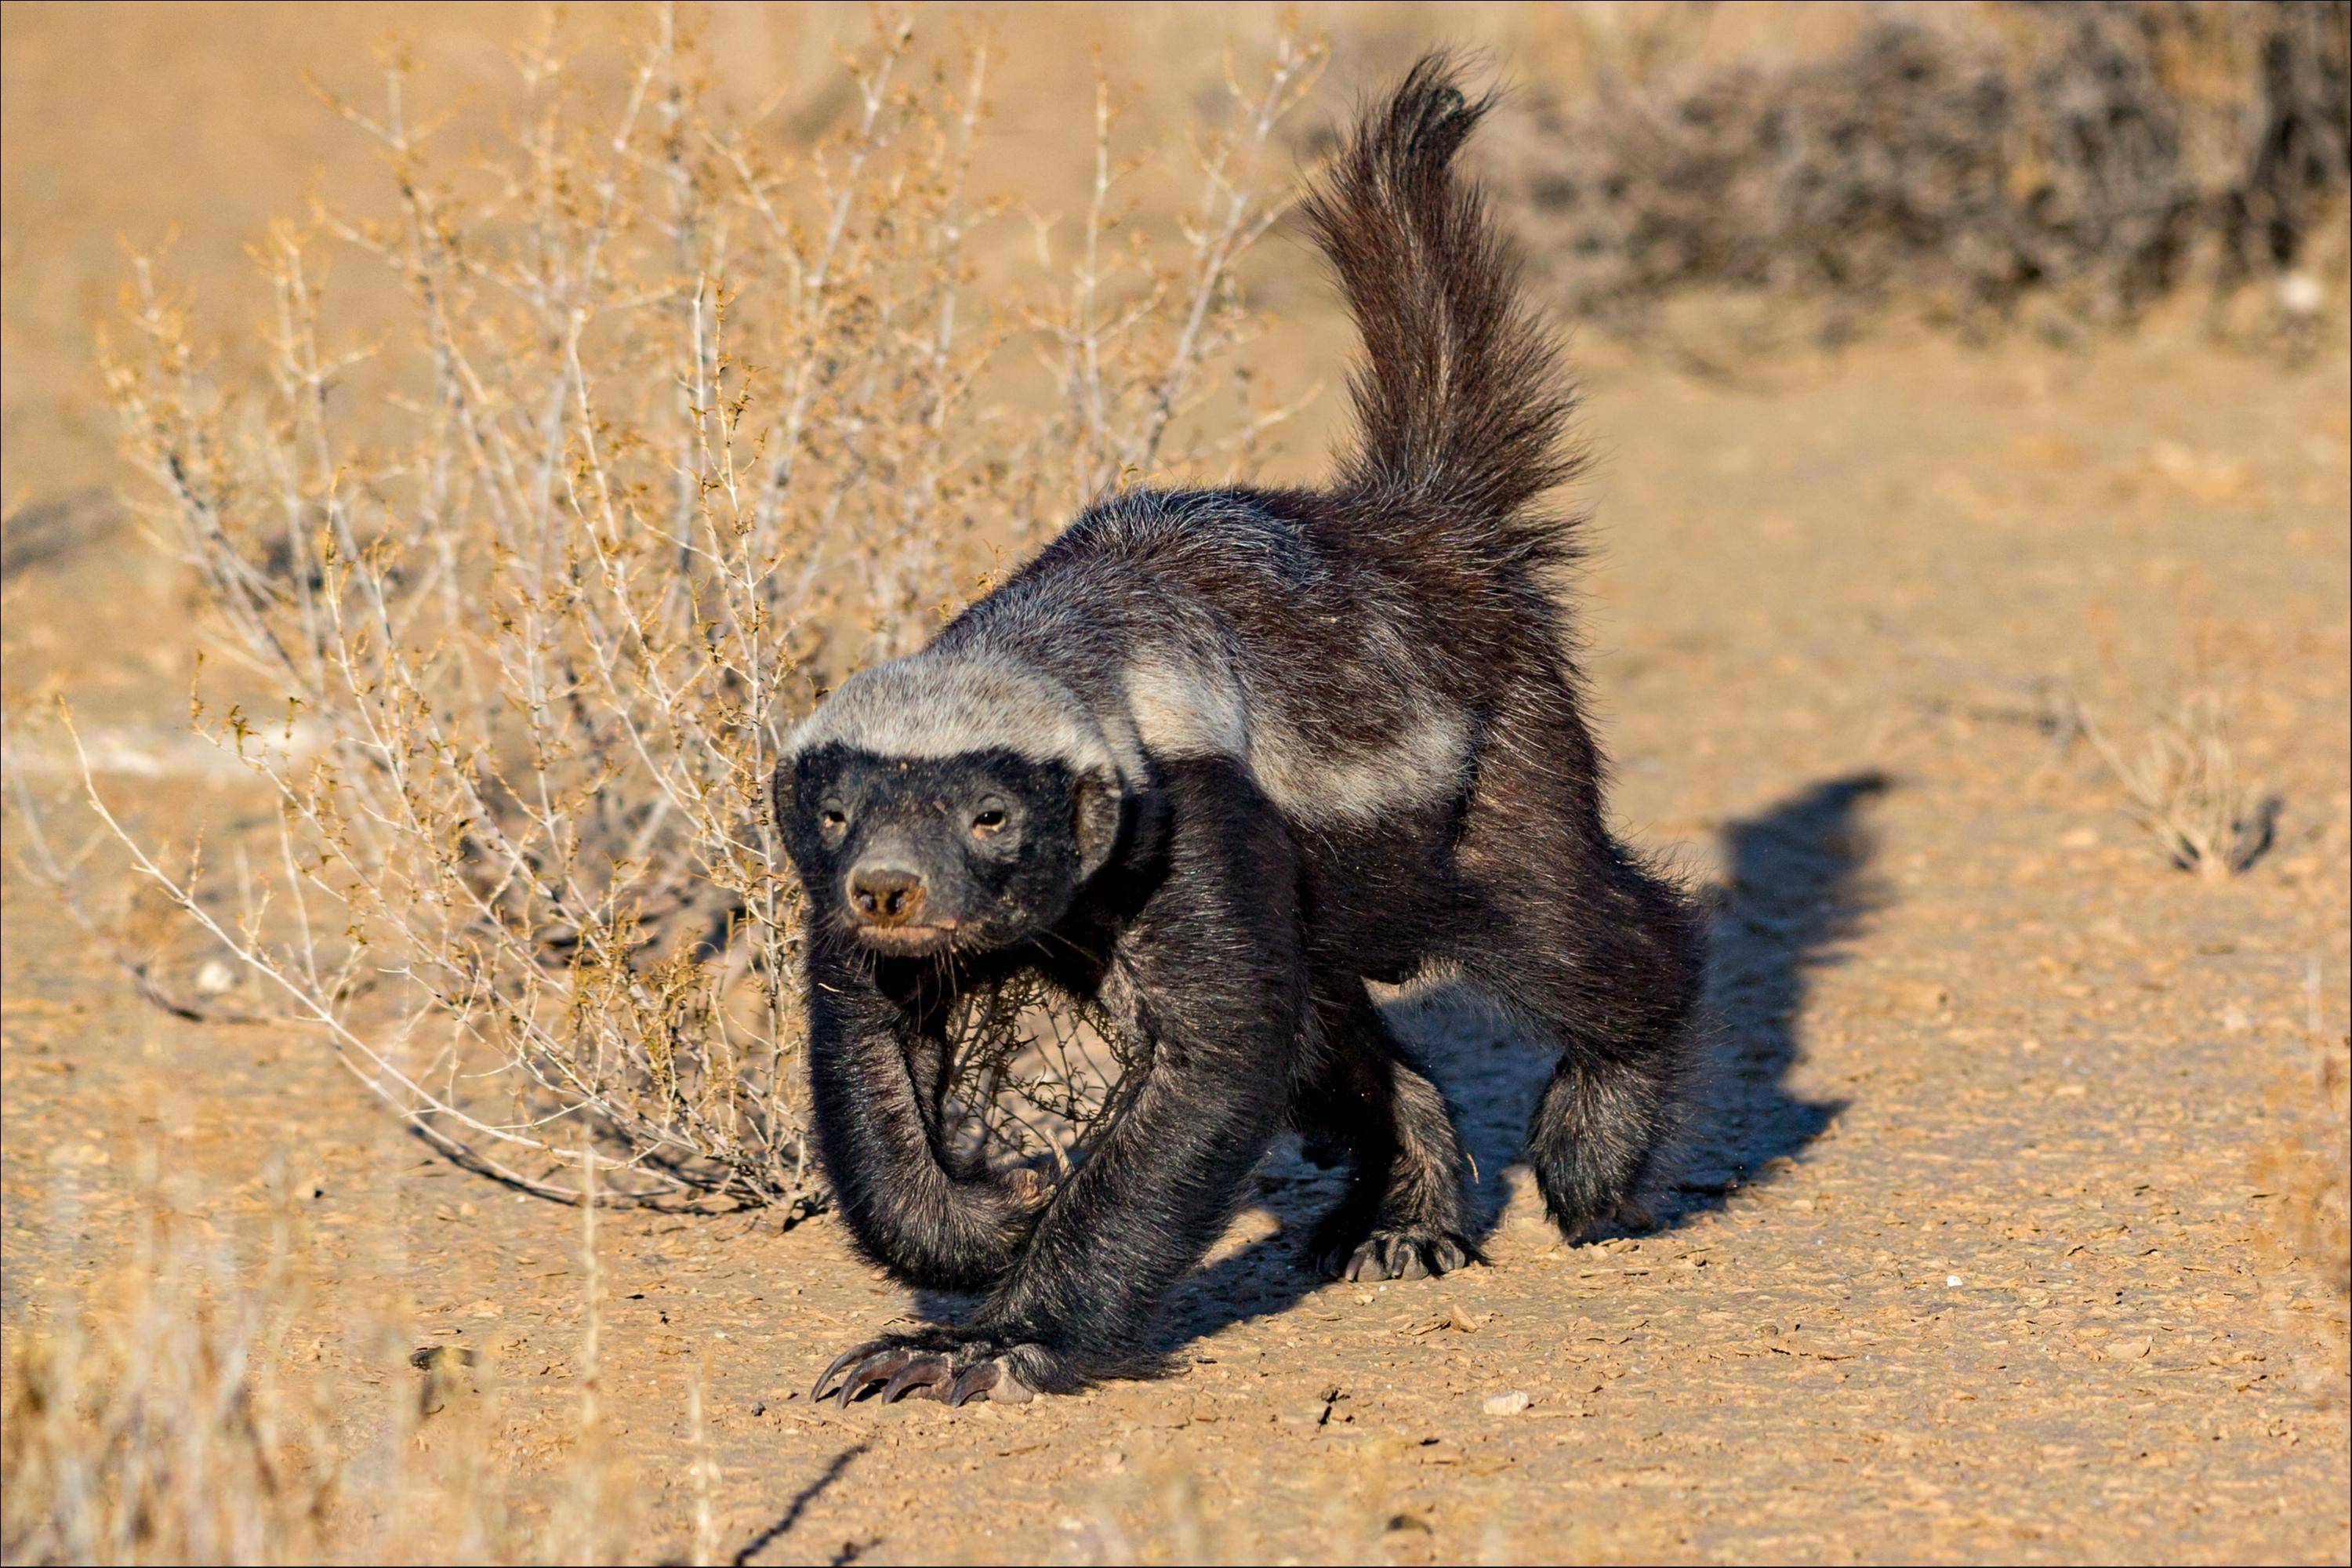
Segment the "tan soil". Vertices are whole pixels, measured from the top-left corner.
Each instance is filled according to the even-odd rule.
[[[1758,384],[1696,381],[1596,348],[1590,426],[1603,446],[1588,625],[1623,825],[1728,894],[1716,963],[1723,1070],[1686,1174],[1655,1233],[1570,1248],[1546,1228],[1513,1150],[1542,1062],[1437,995],[1399,1005],[1465,1107],[1495,1226],[1485,1268],[1373,1288],[1311,1280],[1293,1262],[1300,1225],[1335,1189],[1287,1155],[1174,1313],[1175,1375],[1017,1407],[811,1409],[806,1386],[835,1352],[921,1307],[850,1258],[834,1223],[611,1215],[604,1221],[604,1392],[635,1475],[643,1559],[684,1552],[689,1523],[685,1384],[705,1369],[721,1542],[760,1562],[1072,1559],[2344,1560],[2352,1550],[2341,1344],[2323,1284],[2279,1251],[2255,1160],[2283,1129],[2277,1089],[2305,1063],[2308,975],[2334,1032],[2347,996],[2351,407],[2342,350],[2293,370],[2161,333],[2080,355],[1908,342],[1769,371]],[[15,1333],[120,1252],[145,1148],[202,1197],[201,1222],[246,1243],[265,1231],[264,1157],[281,1152],[310,1217],[320,1281],[293,1352],[323,1384],[394,1388],[412,1373],[360,1326],[411,1303],[410,1340],[494,1350],[517,1418],[496,1457],[527,1471],[563,1445],[583,1311],[575,1213],[513,1196],[425,1157],[305,1037],[181,1024],[145,1006],[13,870],[5,906],[0,1315]],[[160,832],[205,817],[224,843],[263,819],[176,737],[189,651],[173,588],[97,507],[59,557],[11,573],[5,601],[12,763],[79,843],[53,742],[13,718],[45,689],[63,688],[124,751],[108,786]],[[2146,846],[2093,761],[2033,727],[2035,682],[2070,677],[2125,714],[2179,679],[2201,636],[2242,693],[2239,750],[2282,805],[2275,843],[2245,878],[2213,885],[2168,868]],[[69,431],[48,468],[12,376],[8,504],[68,493],[93,474]],[[1297,332],[1328,364],[1338,324],[1310,316]]]

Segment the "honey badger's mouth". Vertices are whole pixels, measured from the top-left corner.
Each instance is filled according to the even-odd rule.
[[[919,955],[946,949],[953,944],[958,928],[955,921],[930,923],[909,923],[888,926],[858,922],[852,930],[858,940],[876,950],[896,955]]]

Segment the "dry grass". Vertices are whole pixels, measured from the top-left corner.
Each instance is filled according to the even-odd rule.
[[[159,1207],[143,1216],[140,1251],[47,1329],[13,1328],[5,1362],[0,1446],[0,1549],[12,1563],[296,1563],[317,1560],[337,1497],[341,1467],[324,1436],[323,1413],[280,1385],[273,1352],[288,1321],[272,1310],[293,1284],[290,1255],[275,1255],[256,1290],[238,1289],[234,1270],[202,1254]]]
[[[402,1381],[355,1435],[321,1388],[297,1376],[291,1347],[314,1330],[310,1272],[299,1210],[278,1192],[271,1247],[257,1266],[245,1266],[189,1215],[205,1205],[157,1181],[150,1153],[127,1255],[39,1320],[11,1324],[0,1390],[0,1555],[16,1563],[308,1563],[342,1555],[373,1538],[383,1560],[464,1560],[474,1547],[509,1556],[515,1542],[488,1481],[470,1466],[436,1462],[417,1436],[427,1412],[441,1413],[446,1398]],[[389,1324],[372,1324],[357,1335],[386,1357],[394,1340]]]
[[[0,1382],[0,1558],[11,1563],[601,1563],[641,1560],[648,1555],[639,1480],[609,1430],[598,1396],[603,1283],[593,1202],[581,1204],[579,1339],[569,1360],[577,1370],[552,1446],[544,1425],[525,1432],[512,1417],[491,1355],[444,1342],[416,1349],[396,1306],[360,1321],[330,1310],[313,1279],[305,1216],[272,1159],[268,1242],[250,1258],[200,1217],[221,1194],[163,1170],[152,1148],[142,1154],[128,1250],[100,1275],[9,1330]],[[700,1564],[719,1560],[709,1500],[718,1483],[696,1377],[688,1385],[686,1415],[692,1519],[662,1522]],[[325,1340],[357,1368],[320,1362]]]
[[[1194,141],[1197,202],[1170,247],[1130,226],[1127,184],[1155,166],[1130,147],[1111,82],[1097,72],[1088,205],[1066,225],[1034,218],[1036,271],[1024,280],[979,276],[967,258],[976,229],[1011,220],[1012,195],[971,188],[992,55],[984,32],[919,48],[912,19],[883,16],[849,73],[849,124],[803,153],[706,100],[690,16],[656,6],[640,16],[621,68],[590,69],[557,19],[521,53],[504,146],[445,156],[400,48],[386,50],[379,103],[326,100],[391,172],[383,201],[339,190],[256,247],[274,303],[267,384],[224,374],[159,260],[135,258],[128,328],[104,363],[149,534],[194,575],[214,671],[192,699],[195,725],[277,801],[278,842],[223,886],[197,850],[171,861],[123,825],[92,778],[89,798],[146,881],[445,1152],[526,1190],[576,1196],[588,1149],[613,1199],[814,1205],[800,1073],[799,900],[767,820],[766,787],[782,736],[825,687],[862,662],[908,649],[988,577],[989,563],[1108,488],[1148,476],[1228,473],[1286,412],[1257,400],[1235,265],[1282,210],[1277,132],[1315,82],[1323,51],[1286,33],[1259,66],[1229,71],[1230,112]],[[1034,996],[1004,996],[975,1032],[964,1080],[980,1130],[1033,1155],[1098,1105],[1038,1057],[1080,1037],[1035,1026]],[[391,334],[361,342],[339,329],[331,263],[397,290],[406,312]]]
[[[2277,806],[2244,772],[2231,740],[2231,700],[2209,681],[2200,680],[2153,718],[2136,739],[2116,740],[2077,695],[2067,698],[2066,723],[2085,740],[2126,797],[2126,809],[2168,863],[2209,879],[2225,879],[2247,870],[2270,845]]]

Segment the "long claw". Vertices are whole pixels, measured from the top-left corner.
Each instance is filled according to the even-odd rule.
[[[841,1405],[845,1410],[864,1388],[877,1383],[887,1381],[914,1359],[914,1352],[902,1349],[892,1349],[871,1355],[844,1380],[837,1397]]]
[[[942,1357],[929,1355],[915,1359],[890,1379],[877,1397],[878,1404],[888,1405],[916,1389],[930,1389],[949,1380],[950,1368]]]
[[[994,1361],[983,1361],[975,1363],[958,1374],[945,1395],[945,1401],[951,1407],[958,1407],[975,1398],[984,1397],[989,1390],[996,1386],[1000,1378],[1000,1371]]]
[[[827,1384],[846,1367],[869,1353],[867,1347],[860,1346],[837,1357],[820,1376],[811,1390],[811,1401],[822,1401],[826,1395]]]
[[[1327,1266],[1330,1273],[1346,1281],[1409,1280],[1443,1276],[1485,1259],[1465,1238],[1449,1232],[1375,1232],[1348,1253],[1332,1255]]]

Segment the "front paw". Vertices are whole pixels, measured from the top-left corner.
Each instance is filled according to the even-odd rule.
[[[1322,1272],[1329,1277],[1354,1282],[1435,1278],[1482,1259],[1480,1254],[1465,1237],[1449,1230],[1420,1226],[1379,1226],[1355,1246],[1327,1247],[1319,1258]]]
[[[887,1405],[913,1394],[941,1401],[953,1407],[976,1400],[1025,1404],[1046,1381],[1039,1373],[1045,1353],[1041,1346],[1016,1345],[943,1328],[876,1339],[842,1355],[820,1376],[811,1393],[814,1401],[835,1398],[845,1408],[869,1391],[878,1389],[878,1403]]]

